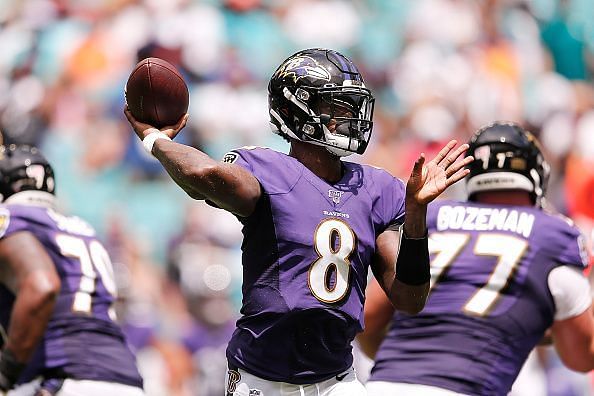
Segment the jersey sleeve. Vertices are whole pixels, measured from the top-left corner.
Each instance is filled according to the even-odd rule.
[[[589,282],[578,268],[565,266],[558,266],[549,273],[548,280],[548,286],[555,303],[555,320],[565,320],[580,315],[590,307],[592,300]]]
[[[287,156],[271,149],[256,147],[251,147],[247,148],[241,148],[233,150],[224,155],[222,162],[236,164],[246,169],[257,178],[266,194],[281,194],[289,192],[297,182],[295,167]]]
[[[375,182],[380,184],[380,198],[376,205],[375,210],[379,217],[380,233],[387,229],[396,230],[400,225],[404,223],[405,211],[405,186],[403,181],[390,175],[390,174],[383,170]]]
[[[574,226],[567,225],[563,231],[562,234],[565,240],[564,249],[559,256],[559,260],[562,264],[575,266],[583,268],[586,268],[588,264],[588,255],[585,238],[578,228]]]
[[[0,206],[0,239],[4,238],[17,232],[27,230],[28,228],[28,223],[19,212],[17,208],[10,208],[6,206]]]

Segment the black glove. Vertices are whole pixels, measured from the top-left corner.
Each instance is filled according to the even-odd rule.
[[[25,368],[26,364],[18,362],[10,350],[5,349],[0,352],[0,391],[7,391],[13,388],[21,373]]]

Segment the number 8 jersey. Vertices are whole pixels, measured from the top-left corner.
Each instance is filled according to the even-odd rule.
[[[19,384],[28,382],[40,376],[46,378],[66,378],[113,382],[142,388],[142,380],[137,370],[134,357],[128,348],[123,335],[117,324],[113,321],[115,314],[112,309],[116,294],[110,258],[103,246],[95,238],[95,232],[92,227],[78,217],[65,216],[48,207],[10,204],[0,206],[0,239],[19,232],[30,232],[40,241],[53,261],[61,283],[61,290],[53,313],[40,344],[37,348],[26,370],[19,379]],[[0,284],[0,323],[6,330],[10,325],[9,321],[15,297],[8,289]]]
[[[243,304],[237,326],[227,350],[229,364],[264,379],[295,384],[307,384],[319,382],[343,372],[352,365],[351,341],[363,325],[363,305],[369,265],[375,252],[377,236],[393,223],[402,223],[404,214],[404,184],[384,170],[343,161],[343,178],[335,184],[330,184],[319,178],[296,159],[270,149],[255,148],[232,151],[225,156],[224,162],[233,162],[249,170],[260,182],[263,193],[253,214],[240,220],[243,224]]]

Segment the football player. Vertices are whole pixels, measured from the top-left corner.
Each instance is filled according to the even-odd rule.
[[[431,260],[431,291],[424,311],[417,316],[395,313],[388,300],[382,296],[377,285],[371,285],[365,307],[366,329],[359,337],[363,349],[376,360],[367,387],[370,395],[406,394],[411,395],[506,395],[529,353],[549,328],[555,346],[563,362],[572,370],[587,371],[594,369],[594,325],[589,284],[583,273],[587,260],[583,237],[570,220],[542,207],[550,169],[534,136],[514,123],[496,122],[481,129],[471,138],[468,154],[474,156],[467,179],[468,202],[438,201],[429,205],[428,220]],[[387,335],[386,327],[391,322]]]
[[[0,146],[0,191],[2,202],[0,206],[0,322],[2,333],[0,360],[0,391],[9,391],[8,396],[55,395],[111,395],[134,396],[143,395],[141,378],[137,370],[135,361],[114,318],[113,306],[116,290],[109,255],[98,240],[92,227],[81,219],[62,214],[56,209],[54,173],[51,166],[36,148],[22,145]]]
[[[362,310],[369,266],[397,309],[412,313],[422,310],[428,289],[429,271],[426,230],[426,205],[448,187],[468,174],[464,167],[471,159],[457,159],[468,147],[451,141],[429,162],[421,155],[416,162],[407,185],[382,170],[342,160],[345,155],[364,152],[371,136],[374,99],[353,62],[335,50],[309,49],[296,53],[284,61],[272,76],[268,87],[270,120],[273,131],[289,141],[291,146],[289,155],[265,148],[248,147],[231,151],[220,162],[193,148],[171,141],[186,123],[186,115],[174,127],[157,130],[136,120],[126,108],[126,116],[147,150],[161,162],[174,181],[191,196],[233,213],[243,225],[243,304],[237,326],[227,349],[228,366],[227,396],[317,394],[346,396],[366,394],[352,368],[351,342],[363,326]]]

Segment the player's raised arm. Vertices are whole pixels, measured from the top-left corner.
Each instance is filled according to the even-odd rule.
[[[191,197],[198,200],[205,199],[213,202],[219,207],[242,217],[248,216],[252,213],[261,194],[261,189],[258,180],[247,170],[238,165],[223,163],[192,147],[171,141],[186,124],[188,115],[184,115],[176,125],[159,130],[147,124],[137,121],[126,107],[124,111],[127,118],[137,135],[143,142],[145,148],[159,160],[173,180]]]
[[[463,168],[474,159],[470,156],[455,160],[468,149],[468,145],[464,144],[456,148],[457,141],[452,140],[430,161],[426,163],[422,153],[415,163],[406,187],[405,221],[398,231],[389,228],[377,237],[377,251],[372,268],[380,285],[396,309],[412,314],[420,312],[424,306],[429,290],[430,269],[428,247],[426,219],[427,205],[441,194],[449,186],[464,178],[470,171]]]
[[[0,390],[9,390],[17,380],[31,357],[45,330],[53,311],[56,298],[60,290],[61,284],[51,259],[39,241],[30,232],[19,232],[0,240],[0,281],[16,295],[8,329],[0,357]]]

